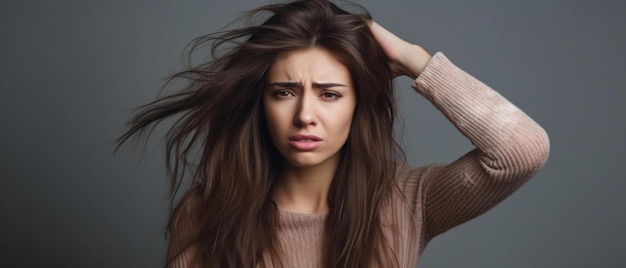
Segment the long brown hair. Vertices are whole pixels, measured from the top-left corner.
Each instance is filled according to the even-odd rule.
[[[364,8],[361,14],[351,14],[325,0],[305,1],[259,7],[247,14],[248,19],[269,16],[262,24],[209,35],[196,39],[191,45],[190,53],[210,43],[213,60],[173,75],[170,81],[181,78],[190,82],[182,90],[141,107],[129,122],[129,130],[119,138],[120,144],[171,116],[179,116],[166,135],[166,162],[174,197],[180,189],[186,169],[193,168],[192,180],[171,213],[167,230],[170,244],[166,266],[174,266],[183,261],[193,267],[254,267],[264,264],[268,257],[272,265],[280,266],[280,256],[285,253],[274,235],[278,225],[278,210],[271,200],[272,187],[283,160],[269,138],[262,105],[262,95],[266,81],[266,72],[280,55],[297,49],[317,47],[330,51],[350,70],[357,94],[357,104],[348,140],[342,149],[342,157],[329,191],[328,203],[330,210],[326,220],[322,261],[325,267],[395,266],[397,262],[383,236],[379,209],[392,190],[395,170],[393,163],[399,149],[393,137],[394,115],[395,111],[392,76],[386,57],[369,30],[370,15]],[[217,51],[229,44],[228,52],[219,56]]]

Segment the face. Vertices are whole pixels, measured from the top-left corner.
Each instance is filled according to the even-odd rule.
[[[348,69],[326,50],[314,48],[291,52],[276,60],[269,71],[266,87],[263,98],[264,109],[270,136],[275,146],[287,162],[293,166],[303,168],[323,165],[336,166],[339,161],[340,150],[345,143],[349,134],[352,119],[356,104],[356,95]]]

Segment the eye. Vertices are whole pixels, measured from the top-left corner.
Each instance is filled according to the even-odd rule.
[[[342,96],[338,93],[330,91],[329,91],[327,92],[322,93],[321,97],[325,99],[333,100],[338,99]]]
[[[287,90],[276,90],[272,95],[277,98],[286,98],[292,96],[296,96],[291,91]]]

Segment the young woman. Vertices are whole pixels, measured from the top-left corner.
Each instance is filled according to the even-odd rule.
[[[169,235],[168,267],[414,267],[427,242],[435,236],[488,210],[524,184],[544,163],[550,149],[545,131],[525,114],[493,90],[455,66],[441,52],[432,56],[418,46],[407,43],[374,22],[368,14],[350,14],[325,0],[315,0],[265,6],[253,11],[249,16],[268,15],[264,23],[203,38],[196,43],[213,42],[214,53],[224,44],[232,44],[229,51],[211,61],[175,75],[191,82],[182,91],[147,105],[130,121],[130,130],[121,137],[121,142],[170,116],[180,116],[167,135],[167,157],[173,188],[179,190],[186,169],[193,167],[192,180],[172,212],[167,230]],[[393,137],[394,105],[392,78],[403,74],[414,79],[413,88],[430,101],[477,147],[451,164],[410,168],[398,160],[399,151]]]

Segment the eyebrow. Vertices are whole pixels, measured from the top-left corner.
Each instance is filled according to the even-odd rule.
[[[274,82],[276,83],[272,83],[268,86],[274,86],[290,88],[303,88],[302,84],[298,82]],[[337,83],[313,83],[313,88],[326,89],[326,88],[339,87],[346,87],[346,85]]]

